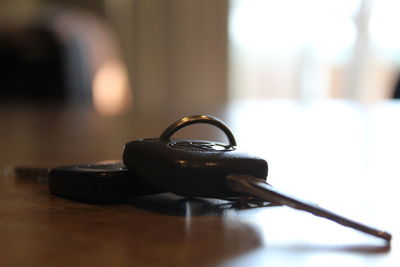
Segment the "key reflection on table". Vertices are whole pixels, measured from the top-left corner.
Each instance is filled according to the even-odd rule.
[[[4,248],[6,263],[23,263],[23,256],[39,264],[45,261],[59,265],[63,262],[76,263],[139,263],[143,264],[167,262],[176,265],[193,265],[193,261],[203,265],[248,266],[267,265],[310,266],[395,266],[399,261],[398,239],[400,222],[396,205],[399,201],[398,190],[400,137],[400,124],[395,123],[400,116],[400,103],[386,103],[366,108],[350,102],[331,101],[304,105],[289,101],[254,101],[231,104],[224,112],[210,114],[221,117],[232,129],[239,147],[262,156],[268,161],[270,169],[268,180],[273,185],[359,221],[387,230],[393,234],[392,246],[390,250],[382,245],[381,241],[309,214],[282,207],[267,207],[239,210],[213,200],[190,200],[174,197],[156,197],[126,205],[89,205],[48,195],[45,185],[33,185],[28,182],[14,183],[12,179],[2,177],[0,214],[3,219],[0,229],[0,248]],[[166,114],[146,114],[132,113],[115,120],[105,119],[86,113],[82,116],[33,110],[32,112],[18,111],[0,113],[4,128],[4,137],[0,141],[4,150],[1,154],[2,165],[31,164],[41,166],[90,162],[120,157],[123,144],[133,139],[144,137],[157,137],[171,122],[188,113]],[[196,128],[181,134],[185,137],[219,137],[224,135],[213,128]],[[67,255],[77,255],[74,259]]]

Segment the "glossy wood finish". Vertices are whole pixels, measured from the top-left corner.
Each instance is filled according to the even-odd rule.
[[[2,171],[0,182],[0,266],[282,266],[395,266],[400,260],[398,240],[400,220],[397,205],[400,200],[398,192],[400,131],[397,121],[400,116],[400,103],[387,103],[367,108],[345,102],[323,102],[304,105],[288,101],[255,101],[231,104],[207,113],[221,117],[231,128],[236,137],[239,146],[266,158],[270,166],[269,182],[288,191],[321,204],[350,217],[390,231],[394,236],[391,247],[376,239],[302,212],[282,207],[259,207],[246,209],[223,200],[197,199],[186,199],[170,194],[163,194],[132,199],[124,203],[83,203],[50,195],[45,184],[13,177],[11,166],[20,165],[51,166],[119,158],[124,142],[143,137],[156,137],[171,123],[180,117],[189,114],[185,112],[155,113],[132,113],[116,118],[102,118],[87,110],[64,110],[41,107],[2,107],[0,111],[2,130],[0,161]],[[179,136],[224,140],[224,134],[211,126],[193,125],[179,132]]]

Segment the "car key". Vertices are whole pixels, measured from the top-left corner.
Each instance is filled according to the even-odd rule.
[[[120,160],[113,160],[111,161],[104,161],[96,163],[83,164],[50,168],[16,167],[14,171],[18,177],[35,180],[42,183],[48,183],[49,187],[49,191],[53,194],[64,197],[77,199],[97,201],[98,200],[105,201],[109,200],[126,199],[131,197],[150,194],[161,193],[161,190],[147,183],[141,179],[137,179],[133,174],[129,172]]]
[[[123,153],[123,160],[128,169],[135,175],[164,190],[183,196],[225,198],[238,197],[245,194],[236,192],[226,187],[226,176],[232,172],[240,174],[249,174],[259,177],[266,177],[268,170],[267,162],[263,159],[240,151],[236,149],[236,142],[233,135],[225,124],[212,116],[198,116],[186,117],[167,128],[160,138],[144,139],[135,140],[130,142],[125,145]],[[170,140],[169,137],[179,129],[194,123],[206,123],[215,125],[223,131],[227,136],[229,140],[229,145],[219,143],[200,140]]]
[[[225,124],[216,118],[209,116],[201,115],[186,117],[175,122],[164,131],[159,139],[141,139],[130,142],[125,145],[123,155],[123,162],[130,171],[147,182],[159,188],[179,195],[193,197],[210,197],[219,198],[251,196],[261,200],[275,203],[306,211],[318,216],[334,221],[340,224],[385,240],[389,243],[392,236],[387,232],[376,229],[354,221],[322,208],[315,204],[309,203],[283,193],[265,182],[268,171],[268,165],[265,160],[239,151],[236,147],[236,142],[233,135]],[[195,123],[206,123],[219,127],[227,136],[229,141],[228,145],[208,141],[171,139],[172,135],[180,129]]]

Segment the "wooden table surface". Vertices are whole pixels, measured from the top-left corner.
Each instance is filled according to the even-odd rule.
[[[270,166],[269,183],[365,223],[387,230],[393,234],[391,247],[377,239],[303,212],[284,207],[257,207],[244,209],[228,201],[212,199],[187,199],[168,193],[136,198],[122,203],[94,204],[75,201],[50,195],[46,184],[15,177],[11,171],[14,166],[53,166],[120,158],[123,144],[131,140],[144,137],[156,137],[173,121],[189,113],[183,112],[130,112],[119,117],[103,118],[92,111],[49,107],[3,105],[0,109],[1,134],[0,143],[0,266],[395,266],[400,262],[399,233],[400,218],[399,214],[400,142],[400,103],[388,102],[366,107],[354,103],[341,101],[322,101],[314,103],[299,103],[291,101],[272,101],[261,100],[232,103],[219,109],[199,111],[221,117],[231,128],[236,137],[239,147],[266,158]],[[206,125],[192,125],[178,133],[178,137],[214,139],[225,142],[223,134],[214,127]]]

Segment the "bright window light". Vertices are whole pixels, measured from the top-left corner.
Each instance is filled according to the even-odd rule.
[[[400,24],[400,18],[399,14],[400,6],[400,1],[396,0],[381,0],[377,1],[374,1],[371,15],[370,28],[371,41],[377,46],[382,49],[387,50],[394,52],[399,52],[400,48],[400,36],[398,33],[398,27]]]
[[[351,48],[355,40],[356,32],[352,18],[359,5],[359,0],[344,1],[312,0],[282,0],[278,1],[272,0],[241,0],[233,2],[230,19],[230,34],[232,42],[240,48],[252,53],[261,54],[269,54],[279,52],[283,53],[300,48],[306,45],[311,45],[325,53],[338,52]]]

